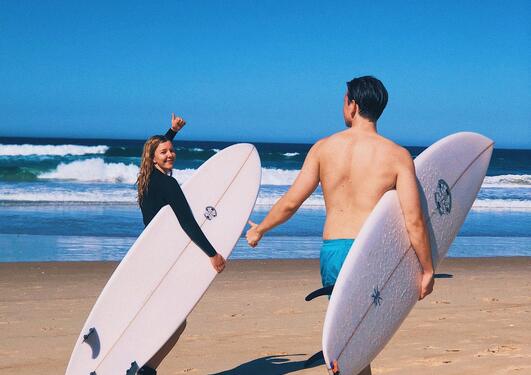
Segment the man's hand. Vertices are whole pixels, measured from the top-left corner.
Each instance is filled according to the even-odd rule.
[[[221,273],[224,269],[226,264],[226,262],[222,255],[219,254],[219,253],[212,257],[210,257],[210,259],[211,263],[214,269],[215,269],[217,273]]]
[[[434,283],[434,274],[431,272],[424,272],[422,276],[421,285],[421,290],[419,298],[419,301],[423,299],[433,291]]]
[[[246,233],[246,238],[249,245],[249,246],[254,247],[253,248],[257,246],[263,235],[258,229],[258,225],[250,220],[248,222],[251,227]]]
[[[175,132],[177,132],[181,130],[182,128],[186,123],[181,117],[177,117],[173,112],[172,115],[172,122],[171,129]]]

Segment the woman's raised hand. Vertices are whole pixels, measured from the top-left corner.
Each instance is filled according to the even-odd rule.
[[[186,123],[184,119],[174,115],[176,114],[172,113],[172,123],[171,127],[174,132],[177,132],[181,130],[182,128]]]

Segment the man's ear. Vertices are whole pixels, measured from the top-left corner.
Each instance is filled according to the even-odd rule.
[[[351,116],[352,120],[354,118],[359,109],[357,104],[353,99],[349,104],[349,109]]]

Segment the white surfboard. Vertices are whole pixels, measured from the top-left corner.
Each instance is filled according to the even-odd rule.
[[[410,244],[396,190],[385,193],[366,221],[350,251],[338,276],[326,314],[323,330],[323,353],[329,373],[339,372],[343,375],[356,375],[368,365],[383,348],[397,330],[418,299],[420,288],[421,267],[415,252]],[[446,137],[429,147],[414,160],[425,216],[430,234],[433,262],[436,267],[445,256],[473,203],[484,179],[493,149],[493,141],[479,134],[464,132]]]
[[[207,255],[191,241],[180,226],[171,208],[165,205],[138,238],[112,275],[95,304],[78,338],[66,372],[67,375],[114,375],[123,374],[134,375],[162,346],[184,321],[210,285],[216,274]],[[260,185],[261,171],[259,156],[254,146],[249,144],[237,144],[224,149],[204,163],[182,187],[196,219],[206,236],[218,252],[227,258],[238,240],[254,206]]]

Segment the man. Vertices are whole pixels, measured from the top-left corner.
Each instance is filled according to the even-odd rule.
[[[350,248],[366,219],[384,193],[396,188],[409,236],[423,270],[419,300],[432,292],[434,282],[430,243],[421,207],[413,160],[406,149],[377,134],[377,122],[387,103],[388,94],[382,83],[374,77],[365,76],[354,79],[347,83],[347,91],[344,97],[343,114],[347,129],[316,142],[309,151],[300,173],[287,193],[277,201],[260,225],[249,221],[251,228],[245,233],[249,245],[255,247],[266,232],[289,219],[317,187],[321,182],[326,209],[326,215],[320,259],[321,274],[323,286],[333,285]],[[371,374],[370,366],[368,366],[361,374]]]

